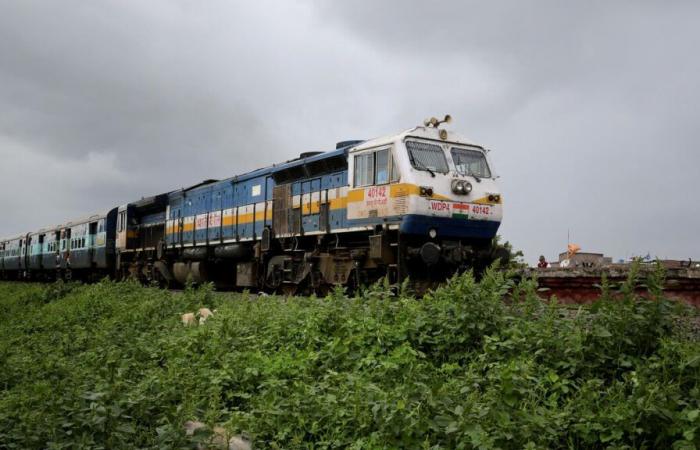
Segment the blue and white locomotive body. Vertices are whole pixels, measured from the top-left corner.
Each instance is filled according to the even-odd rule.
[[[363,224],[390,223],[396,225],[402,234],[444,239],[492,239],[496,234],[502,219],[501,194],[485,150],[454,133],[431,127],[417,127],[395,136],[369,141],[353,148],[349,154],[349,177],[352,181],[348,195],[348,218],[351,224]]]
[[[300,158],[223,180],[208,180],[200,184],[122,205],[103,217],[108,221],[83,221],[0,243],[0,270],[22,270],[22,247],[41,238],[40,254],[54,256],[59,268],[113,267],[116,277],[130,276],[169,283],[212,281],[230,286],[291,291],[304,287],[317,289],[334,285],[366,283],[388,275],[394,282],[405,278],[438,280],[455,271],[469,267],[481,267],[491,259],[491,242],[502,220],[502,197],[487,151],[455,133],[441,128],[435,122],[394,135],[365,141],[340,142],[334,151],[301,154]],[[37,258],[31,270],[54,269],[49,260]],[[98,249],[98,240],[105,245]]]

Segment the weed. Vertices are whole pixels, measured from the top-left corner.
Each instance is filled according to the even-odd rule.
[[[515,284],[508,273],[490,269],[478,283],[470,273],[453,277],[447,284],[419,300],[383,281],[351,298],[340,288],[325,298],[285,298],[215,293],[209,285],[174,293],[130,283],[101,282],[93,285],[59,284],[49,286],[0,283],[0,300],[5,314],[0,333],[0,448],[193,448],[193,437],[186,437],[181,425],[188,419],[223,425],[230,433],[249,433],[258,448],[355,448],[693,448],[700,444],[700,343],[681,324],[688,312],[663,298],[661,269],[646,280],[638,280],[636,271],[617,291],[605,281],[602,298],[593,306],[580,309],[573,315],[555,303],[540,303],[533,279]],[[203,326],[182,327],[179,315],[202,307],[218,310]],[[649,290],[649,300],[638,296],[640,282]]]

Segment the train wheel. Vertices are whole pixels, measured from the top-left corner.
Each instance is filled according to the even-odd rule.
[[[164,289],[169,289],[171,288],[171,284],[169,280],[160,272],[162,271],[155,269],[157,270],[153,270],[152,274],[153,282],[156,283],[159,288]]]

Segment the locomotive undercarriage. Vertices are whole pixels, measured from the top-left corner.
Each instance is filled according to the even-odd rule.
[[[471,241],[428,239],[424,236],[410,236],[380,226],[370,234],[361,232],[290,237],[275,239],[269,229],[264,232],[262,238],[254,242],[242,242],[208,246],[168,249],[161,247],[151,250],[120,254],[119,278],[131,277],[146,282],[155,282],[164,286],[181,286],[189,282],[198,283],[213,282],[217,288],[258,290],[289,295],[314,293],[324,294],[339,284],[353,290],[360,286],[366,286],[386,277],[392,285],[409,278],[414,290],[421,292],[434,286],[456,272],[472,268],[478,273],[491,262],[491,240]]]
[[[454,273],[472,269],[479,275],[493,260],[490,240],[462,241],[401,234],[397,231],[380,226],[372,232],[361,232],[290,237],[275,239],[269,229],[256,242],[239,242],[211,246],[167,248],[161,243],[153,247],[119,252],[114,272],[94,268],[81,270],[62,269],[38,272],[27,271],[17,272],[6,271],[1,278],[47,281],[56,279],[92,281],[112,275],[117,279],[136,279],[147,284],[157,284],[163,287],[179,287],[191,282],[197,284],[211,281],[219,289],[245,289],[290,295],[315,293],[324,295],[336,286],[343,286],[352,291],[361,286],[366,286],[386,277],[391,284],[397,284],[409,277],[413,289],[420,294],[443,281]]]

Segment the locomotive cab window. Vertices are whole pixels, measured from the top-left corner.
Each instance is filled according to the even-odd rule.
[[[389,150],[387,149],[376,151],[375,156],[375,178],[376,184],[384,184],[388,183],[389,179]]]
[[[459,174],[464,175],[475,176],[481,178],[490,178],[491,174],[485,156],[480,150],[455,147],[451,147],[451,153],[456,170]]]
[[[442,149],[439,145],[424,142],[414,141],[407,141],[406,146],[411,164],[417,170],[444,174],[448,173],[449,169],[445,155]]]

